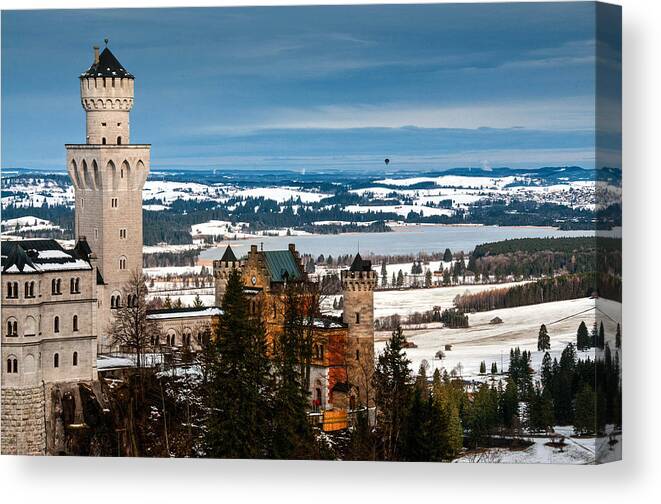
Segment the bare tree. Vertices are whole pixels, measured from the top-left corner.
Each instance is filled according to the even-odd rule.
[[[143,367],[143,357],[147,348],[153,345],[160,340],[161,332],[160,323],[147,318],[147,298],[148,290],[146,277],[134,270],[129,280],[122,288],[122,303],[114,312],[114,317],[111,323],[109,332],[111,336],[113,345],[129,351],[136,355],[136,367],[139,369]]]

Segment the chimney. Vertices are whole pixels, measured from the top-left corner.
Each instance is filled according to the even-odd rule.
[[[98,64],[99,62],[99,47],[97,46],[93,46],[94,56],[94,64]]]

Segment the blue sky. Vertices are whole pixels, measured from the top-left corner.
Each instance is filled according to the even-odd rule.
[[[76,143],[84,140],[84,114],[80,104],[77,78],[92,62],[92,46],[110,38],[109,47],[125,68],[136,76],[136,100],[132,115],[132,142],[152,144],[152,169],[195,168],[353,169],[360,170],[381,169],[385,157],[391,158],[391,170],[428,170],[464,166],[513,166],[579,165],[590,169],[595,163],[595,20],[593,3],[547,3],[539,4],[482,4],[253,8],[3,11],[2,16],[2,167],[64,168],[64,143]],[[606,68],[619,68],[619,52],[609,47],[601,52]],[[608,147],[619,126],[603,132]],[[609,96],[617,96],[618,88],[606,90]]]

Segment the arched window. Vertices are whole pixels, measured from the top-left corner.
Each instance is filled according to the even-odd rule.
[[[74,332],[77,332],[79,330],[78,323],[78,317],[77,315],[73,315],[72,324],[72,328]]]
[[[28,298],[33,298],[34,296],[34,281],[29,281],[31,282],[25,282],[24,291],[25,289],[25,297]]]
[[[117,138],[117,145],[121,145],[122,143],[122,138],[123,137],[119,136]]]
[[[73,366],[77,366],[78,364],[78,354],[77,352],[73,352],[73,355],[72,360]]]
[[[7,336],[10,337],[14,337],[18,336],[18,331],[17,320],[13,318],[9,318],[7,322]]]
[[[14,298],[14,299],[19,297],[18,282],[8,282],[7,285],[7,298]]]
[[[123,256],[119,258],[119,269],[121,270],[125,270],[127,266],[127,261],[126,257]]]
[[[53,327],[54,333],[59,333],[60,327],[59,320],[59,316],[55,316],[54,319]]]
[[[59,354],[57,353],[56,352],[53,356],[53,367],[55,368],[59,368]]]
[[[105,137],[102,137],[102,144],[105,145],[106,145],[107,142]]]
[[[61,294],[61,279],[57,279],[56,283],[57,293],[57,294]]]
[[[18,372],[18,361],[15,357],[11,356],[7,359],[7,373],[10,374],[17,374]]]
[[[360,350],[358,349],[356,349],[356,360],[360,360]]]

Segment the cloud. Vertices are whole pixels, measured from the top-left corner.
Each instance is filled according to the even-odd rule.
[[[543,130],[594,130],[594,101],[592,97],[573,97],[562,99],[438,105],[440,104],[418,104],[390,103],[379,105],[320,105],[305,107],[276,107],[263,110],[260,117],[254,117],[244,122],[238,121],[231,125],[223,124],[209,124],[186,131],[204,135],[240,133],[265,129],[301,129],[398,128],[407,127],[430,128],[452,128],[475,129],[483,127],[496,128],[521,128]]]

